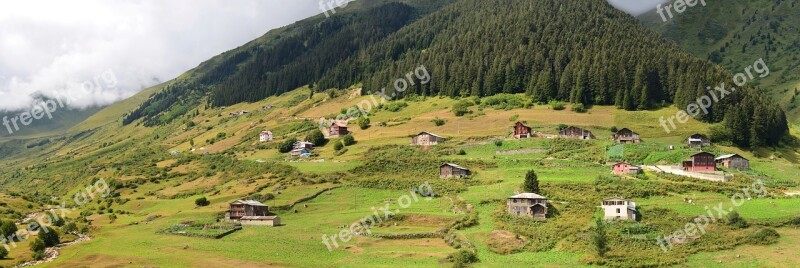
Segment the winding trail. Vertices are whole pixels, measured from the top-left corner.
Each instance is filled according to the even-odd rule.
[[[91,240],[91,237],[82,234],[78,234],[78,239],[70,242],[59,244],[53,247],[45,249],[45,256],[42,260],[34,261],[30,261],[16,265],[14,268],[27,267],[33,266],[54,261],[56,259],[59,257],[59,250],[64,247],[80,243],[86,241]]]

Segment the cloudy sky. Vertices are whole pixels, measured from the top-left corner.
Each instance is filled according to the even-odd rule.
[[[94,0],[0,0],[0,110],[18,110],[28,108],[37,96],[60,97],[68,96],[75,108],[109,104],[128,97],[144,88],[173,78],[213,56],[243,44],[263,34],[267,31],[322,12],[318,0],[118,0],[111,1]],[[637,13],[654,8],[656,0],[608,0],[632,13]]]

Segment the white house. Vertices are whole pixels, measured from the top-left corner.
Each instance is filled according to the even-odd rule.
[[[617,219],[624,220],[636,220],[636,203],[630,200],[619,198],[610,198],[602,201],[601,207],[603,208],[604,212],[604,218],[607,220]]]
[[[273,140],[273,135],[271,131],[262,131],[260,134],[260,142],[265,142]]]

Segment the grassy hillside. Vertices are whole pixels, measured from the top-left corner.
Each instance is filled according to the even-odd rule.
[[[477,252],[478,266],[584,266],[601,261],[614,268],[661,264],[698,265],[714,260],[726,261],[743,250],[787,250],[798,246],[790,220],[797,218],[800,199],[784,197],[784,192],[799,191],[797,150],[747,152],[721,144],[708,149],[716,154],[739,153],[752,160],[753,171],[735,172],[735,181],[721,184],[651,173],[637,177],[613,178],[607,162],[619,157],[612,154],[609,129],[627,127],[641,134],[645,143],[625,146],[623,159],[639,164],[674,165],[695,151],[681,147],[684,138],[694,132],[708,133],[709,125],[693,120],[668,135],[657,124],[659,117],[676,113],[675,108],[633,112],[597,105],[584,114],[540,105],[524,108],[485,98],[454,99],[434,97],[391,102],[370,111],[371,126],[366,131],[350,123],[356,143],[337,153],[332,140],[316,149],[313,158],[299,160],[278,152],[278,143],[293,137],[303,138],[315,129],[313,120],[332,116],[371,97],[358,95],[358,88],[310,96],[306,87],[261,101],[222,108],[196,107],[192,111],[196,116],[156,128],[111,124],[32,149],[21,149],[15,157],[3,161],[3,190],[21,192],[33,202],[32,212],[45,207],[50,195],[69,197],[98,178],[116,181],[115,194],[77,208],[68,218],[82,227],[91,221],[91,240],[63,248],[60,257],[44,267],[99,265],[183,267],[212,264],[220,266],[334,266],[338,267],[393,266],[441,267],[454,265],[448,256],[462,249]],[[765,180],[770,197],[748,201],[737,210],[752,226],[741,230],[719,222],[694,244],[681,245],[664,255],[655,242],[656,235],[666,234],[690,221],[692,216],[703,212],[701,206],[726,201],[740,188],[751,184],[755,178]],[[221,239],[192,238],[159,232],[182,222],[214,222],[228,202],[245,197],[258,198],[273,208],[285,227],[247,227]],[[597,258],[587,240],[599,200],[613,195],[636,199],[644,219],[638,223],[617,222],[610,226],[612,249],[606,258]],[[389,204],[400,216],[372,229],[373,233],[387,235],[435,233],[459,220],[469,224],[447,229],[447,237],[456,236],[456,241],[438,237],[400,240],[358,237],[329,252],[320,237],[331,234]],[[558,213],[543,223],[521,219],[503,213],[504,199],[519,190],[527,170],[537,170],[543,192]],[[526,140],[510,140],[510,127],[517,121],[525,121],[540,134],[555,134],[560,124],[580,126],[592,130],[599,139],[583,142],[537,138]],[[423,198],[402,209],[397,201],[411,186],[428,181],[440,197],[428,201]],[[408,147],[409,135],[425,130],[447,137],[449,141],[428,151]],[[454,162],[471,168],[476,174],[470,179],[438,179],[435,167],[440,162]],[[748,261],[733,261],[733,267],[782,265],[786,260],[748,254]],[[775,228],[782,237],[759,244],[745,238],[763,228]],[[10,259],[0,260],[0,265],[9,265],[28,258],[31,253],[24,246],[13,250]],[[265,129],[273,130],[277,140],[258,144],[257,133]],[[470,100],[469,113],[457,117],[452,109],[461,100]],[[193,200],[207,196],[212,205],[197,208]],[[321,195],[283,210],[276,210],[322,191]],[[233,117],[229,113],[245,109],[251,113]],[[445,121],[445,125],[435,126],[435,117]],[[686,204],[682,198],[690,198],[699,204]],[[276,106],[267,111],[260,108],[267,105]],[[639,254],[625,255],[635,249]]]
[[[798,110],[797,89],[800,85],[800,62],[797,55],[800,51],[800,19],[797,15],[800,10],[799,1],[762,1],[734,0],[723,3],[710,3],[705,7],[688,8],[683,14],[676,14],[674,19],[664,23],[659,14],[654,10],[639,17],[645,26],[660,33],[666,38],[678,43],[689,52],[699,57],[708,59],[725,67],[732,72],[741,72],[759,58],[763,58],[771,69],[771,75],[757,84],[788,112],[792,121],[800,120],[800,110]]]

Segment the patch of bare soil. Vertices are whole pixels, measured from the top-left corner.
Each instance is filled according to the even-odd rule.
[[[511,232],[503,230],[493,230],[489,235],[487,240],[487,244],[490,250],[496,253],[505,255],[513,253],[525,245],[526,239]]]

